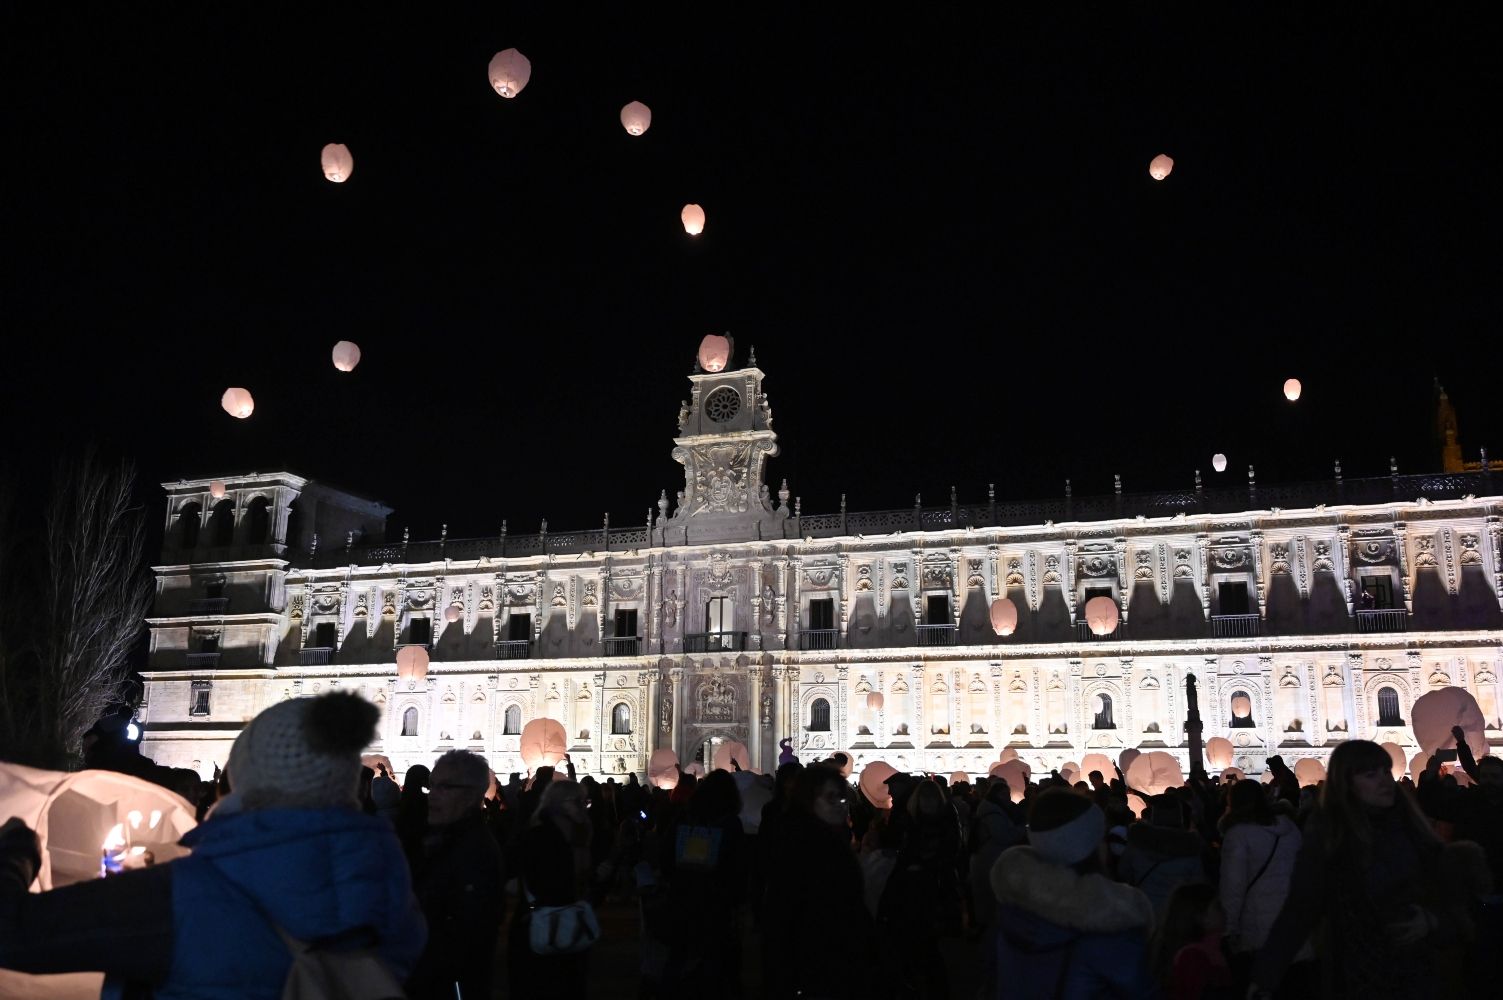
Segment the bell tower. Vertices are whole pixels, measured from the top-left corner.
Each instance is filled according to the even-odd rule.
[[[786,500],[775,510],[764,477],[765,460],[778,454],[769,401],[763,387],[764,373],[756,367],[754,349],[745,367],[731,368],[732,355],[721,370],[707,371],[697,363],[690,378],[690,398],[681,405],[673,458],[685,468],[685,484],[671,517],[667,517],[667,496],[659,500],[660,513],[654,539],[662,545],[781,538],[788,514]]]

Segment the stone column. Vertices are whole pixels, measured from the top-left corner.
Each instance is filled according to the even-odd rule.
[[[692,754],[684,755],[685,747],[681,746],[684,734],[683,730],[684,706],[685,672],[683,668],[674,667],[669,670],[672,694],[670,740],[670,745],[683,761],[692,760]]]
[[[650,756],[652,751],[662,746],[662,727],[664,720],[659,710],[660,673],[654,669],[638,673],[639,691],[645,691],[646,702],[643,714],[643,722],[646,728],[645,738],[642,742],[642,749]]]
[[[761,693],[763,669],[759,666],[753,666],[748,671],[748,695],[747,712],[749,725],[748,732],[748,749],[750,757],[750,765],[771,772],[763,753],[763,731],[761,715]]]

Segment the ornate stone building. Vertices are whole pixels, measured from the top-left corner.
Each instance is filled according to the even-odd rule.
[[[774,496],[764,478],[765,459],[778,454],[770,404],[754,359],[744,369],[691,375],[673,452],[686,474],[675,503],[664,494],[643,525],[572,532],[428,542],[385,541],[387,508],[288,473],[226,476],[222,499],[208,480],[167,483],[167,536],[158,577],[144,705],[145,752],[166,764],[213,770],[246,720],[275,700],[339,688],[357,690],[384,709],[377,750],[403,769],[457,747],[484,753],[499,773],[520,770],[519,731],[540,715],[563,722],[579,769],[601,776],[643,771],[654,747],[674,747],[682,761],[710,760],[719,741],[745,742],[755,767],[771,769],[785,736],[805,761],[842,749],[907,770],[983,772],[1009,746],[1037,769],[1132,746],[1184,751],[1184,678],[1197,676],[1206,735],[1232,738],[1240,767],[1259,773],[1268,754],[1321,758],[1343,740],[1359,736],[1413,747],[1408,708],[1428,688],[1458,684],[1474,692],[1489,721],[1489,741],[1501,744],[1499,674],[1503,672],[1503,506],[1490,470],[1398,477],[1260,488],[1249,468],[1247,488],[1047,501],[944,506],[805,517],[784,483]],[[1094,637],[1079,611],[1091,596],[1110,596],[1122,611],[1117,631]],[[393,659],[403,644],[426,645],[432,662],[424,681],[398,680]],[[1009,596],[1020,612],[1017,630],[1004,639],[990,629],[989,602]],[[1233,716],[1234,696],[1247,695],[1252,714]],[[881,711],[868,710],[868,693],[884,694]]]

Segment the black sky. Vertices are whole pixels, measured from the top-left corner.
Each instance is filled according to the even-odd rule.
[[[1326,476],[1338,456],[1350,476],[1435,468],[1431,380],[1439,375],[1458,408],[1468,458],[1486,443],[1503,460],[1503,408],[1498,405],[1500,66],[1495,6],[1385,2],[1350,5],[1054,4],[824,21],[794,8],[698,6],[661,17],[617,6],[419,13],[364,4],[204,11],[11,5],[3,23],[9,182],[0,209],[9,260],[3,279],[5,458],[12,474],[87,441],[136,460],[145,481],[286,467],[388,501],[416,537],[488,535],[507,517],[513,531],[639,522],[662,488],[682,485],[670,443],[695,348],[703,333],[728,330],[763,366],[784,453],[770,467],[815,511],[910,506],[915,494],[1011,498],[1107,492],[1117,471],[1130,491],[1185,485],[1218,449],[1266,483]],[[532,58],[533,79],[517,100],[499,99],[485,78],[490,55],[513,45]],[[343,186],[322,179],[318,150],[332,140],[350,145],[356,169]],[[256,415],[236,422],[217,403],[229,384],[253,390]],[[365,358],[352,376],[333,371],[328,351],[342,337],[359,342]],[[616,116],[630,99],[653,108],[650,132],[632,139]],[[677,213],[690,200],[709,213],[704,237],[685,237]],[[1163,184],[1145,172],[1159,151],[1177,162]],[[1290,374],[1306,385],[1296,406],[1279,394]]]

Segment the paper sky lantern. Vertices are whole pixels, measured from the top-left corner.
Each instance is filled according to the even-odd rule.
[[[334,183],[342,183],[348,179],[352,173],[353,167],[353,157],[348,148],[343,144],[331,143],[324,146],[321,155],[321,165],[325,178]]]
[[[633,101],[622,108],[620,116],[621,122],[626,131],[633,136],[640,136],[647,131],[651,123],[651,110],[641,102]]]
[[[1023,801],[1031,773],[1023,761],[1015,759],[1000,764],[996,775],[1007,783],[1012,801],[1016,803]]]
[[[444,615],[445,621],[451,624],[459,622],[463,615],[463,609],[457,605],[451,605],[446,610]]]
[[[1126,775],[1133,761],[1137,759],[1141,752],[1135,748],[1126,748],[1119,754],[1118,763],[1119,769]],[[1103,774],[1109,782],[1113,776],[1109,774]]]
[[[705,776],[705,769],[703,765],[696,760],[682,769],[686,773],[693,774],[697,779]]]
[[[222,396],[221,403],[223,409],[231,416],[242,419],[249,417],[254,409],[254,401],[249,391],[243,388],[235,387],[226,390]]]
[[[1006,597],[1001,597],[992,602],[990,608],[990,618],[994,632],[999,636],[1009,636],[1015,632],[1018,620],[1017,608],[1011,599]]]
[[[1150,795],[1157,795],[1184,784],[1184,777],[1178,760],[1171,754],[1161,751],[1152,751],[1138,755],[1125,773],[1128,785],[1140,792]]]
[[[544,718],[530,720],[524,725],[519,741],[520,756],[530,772],[544,766],[557,767],[562,761],[567,751],[567,737],[562,724],[556,720]]]
[[[1437,750],[1456,746],[1451,727],[1459,726],[1463,729],[1466,741],[1476,760],[1489,753],[1485,737],[1485,721],[1477,701],[1469,692],[1462,688],[1450,686],[1431,690],[1416,700],[1411,709],[1411,722],[1416,739],[1425,755],[1433,754]]]
[[[664,748],[653,751],[649,761],[649,781],[655,787],[670,791],[677,786],[679,780],[678,761],[675,751]]]
[[[1391,762],[1391,770],[1394,780],[1401,780],[1408,768],[1408,763],[1404,755],[1403,749],[1393,742],[1385,742],[1380,745],[1389,755]]]
[[[396,658],[399,679],[420,682],[426,678],[429,664],[429,655],[426,649],[420,645],[405,645],[398,652]]]
[[[963,783],[970,783],[970,776],[965,771],[955,771],[950,777],[950,783],[952,786]]]
[[[1426,769],[1430,755],[1424,752],[1422,752],[1413,756],[1410,762],[1409,769],[1410,777],[1418,784],[1421,775]]]
[[[1239,693],[1234,695],[1231,699],[1231,709],[1233,716],[1239,719],[1245,719],[1251,717],[1252,707],[1249,695]]]
[[[1109,757],[1099,752],[1094,752],[1086,755],[1081,761],[1080,774],[1083,779],[1089,780],[1092,771],[1099,771],[1104,781],[1110,782],[1114,776],[1113,764]]]
[[[713,373],[723,371],[730,361],[731,346],[729,338],[721,335],[710,334],[704,337],[698,351],[698,365],[706,372]]]
[[[1011,760],[1018,759],[1019,755],[1015,749],[1009,747],[1004,749],[999,756],[998,762],[1001,763]]]
[[[1205,743],[1205,759],[1208,770],[1224,770],[1232,765],[1234,754],[1234,747],[1230,740],[1223,737],[1213,737]]]
[[[1165,154],[1159,154],[1152,159],[1149,166],[1149,172],[1152,178],[1159,182],[1166,179],[1172,171],[1174,164],[1173,159]]]
[[[700,235],[703,231],[706,219],[705,213],[701,206],[691,203],[684,206],[681,212],[681,221],[687,234],[693,236]]]
[[[881,760],[866,764],[859,778],[859,786],[868,801],[875,807],[881,809],[889,809],[892,805],[892,799],[885,783],[887,779],[897,773],[895,767]]]
[[[1216,453],[1212,458],[1212,466],[1215,471],[1219,473],[1224,472],[1227,467],[1227,457],[1222,453]]]
[[[211,497],[217,500],[225,498],[227,491],[226,484],[222,481],[218,480],[214,480],[210,484],[209,490]]]
[[[516,97],[530,80],[531,70],[530,60],[513,47],[494,54],[488,68],[489,79],[492,86],[499,95],[508,99]]]
[[[1114,599],[1104,596],[1096,596],[1087,601],[1084,609],[1086,621],[1092,633],[1098,636],[1107,636],[1117,629],[1119,618],[1119,612]]]
[[[866,696],[866,706],[869,711],[880,712],[883,708],[885,699],[883,693],[879,691],[871,691]]]
[[[1270,784],[1274,781],[1274,776],[1271,769],[1265,769],[1260,776],[1260,782],[1263,784]]]
[[[854,757],[847,751],[839,751],[832,755],[831,759],[837,766],[842,777],[849,778],[854,768]]]
[[[362,358],[360,348],[352,342],[342,340],[337,342],[332,351],[332,357],[334,365],[340,372],[352,372]]]
[[[1301,787],[1313,786],[1318,784],[1325,779],[1326,773],[1325,767],[1320,761],[1313,758],[1302,758],[1296,762],[1294,769],[1295,774]]]
[[[1135,817],[1141,819],[1147,808],[1147,803],[1138,795],[1130,792],[1127,796],[1127,805],[1132,811]]]
[[[1234,766],[1230,766],[1223,769],[1221,773],[1221,780],[1225,784],[1246,779],[1246,774],[1242,769]]]
[[[735,771],[732,762],[733,758],[742,770],[750,769],[751,762],[749,753],[745,744],[734,741],[728,741],[719,744],[715,750],[711,767],[714,770]]]
[[[1074,762],[1065,762],[1059,769],[1060,775],[1073,784],[1081,774],[1081,765]]]
[[[1002,769],[1006,763],[1010,763],[1010,761],[999,761],[992,764],[988,769],[988,775],[992,777],[998,777],[1002,774]]]
[[[1302,389],[1301,383],[1298,379],[1290,378],[1284,383],[1283,390],[1284,394],[1289,401],[1297,401],[1300,397]]]

